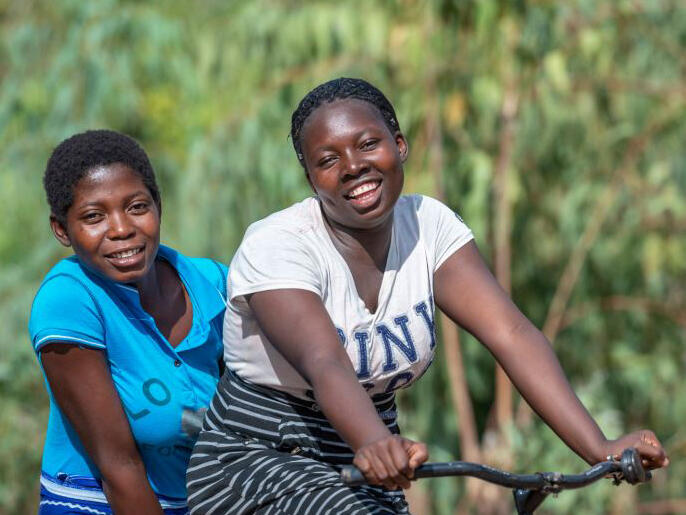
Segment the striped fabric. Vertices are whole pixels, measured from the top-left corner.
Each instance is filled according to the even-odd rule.
[[[353,451],[341,439],[315,404],[272,389],[246,383],[227,371],[221,380],[205,419],[203,429],[195,446],[187,472],[188,504],[192,515],[229,514],[334,514],[338,515],[389,514],[409,514],[402,490],[391,491],[375,486],[347,487],[339,479],[340,466],[352,463]],[[373,399],[380,416],[392,433],[397,434],[395,398],[392,393],[378,396]]]
[[[113,512],[102,489],[102,485],[100,481],[90,477],[78,476],[72,476],[62,473],[55,477],[42,473],[40,480],[40,501],[37,515],[113,515]],[[158,496],[159,501],[165,515],[189,515],[185,500],[181,499],[173,499],[163,496]]]

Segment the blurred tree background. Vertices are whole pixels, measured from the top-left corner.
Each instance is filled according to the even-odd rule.
[[[78,131],[106,126],[137,137],[152,158],[163,192],[163,240],[191,255],[206,255],[228,262],[247,225],[310,194],[288,138],[290,115],[300,98],[316,84],[337,76],[360,76],[379,86],[394,103],[411,148],[405,191],[436,195],[459,212],[475,232],[480,249],[519,306],[549,336],[574,387],[610,438],[640,427],[654,428],[673,460],[648,486],[614,488],[608,481],[546,501],[542,513],[686,513],[686,237],[686,6],[681,0],[425,0],[296,2],[271,0],[144,3],[122,0],[44,2],[0,0],[0,320],[4,331],[0,341],[0,514],[36,513],[41,451],[47,417],[47,396],[26,329],[31,300],[44,273],[67,252],[51,237],[41,179],[46,160],[56,143]],[[487,351],[466,334],[442,320],[442,347],[431,372],[401,398],[405,434],[428,442],[433,460],[472,459],[527,473],[542,470],[581,471],[585,466],[514,396]],[[418,482],[409,493],[416,514],[494,513],[512,510],[509,491],[456,478]]]

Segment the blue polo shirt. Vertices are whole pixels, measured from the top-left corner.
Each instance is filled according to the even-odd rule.
[[[88,271],[75,256],[60,261],[45,277],[33,302],[29,326],[33,347],[40,357],[40,348],[52,342],[61,342],[104,351],[117,390],[145,465],[151,486],[160,495],[182,499],[186,497],[185,472],[198,429],[197,425],[214,394],[219,375],[219,363],[222,357],[222,325],[225,306],[227,267],[209,259],[189,258],[161,244],[157,259],[164,259],[176,269],[191,299],[193,310],[193,322],[188,336],[174,349],[157,328],[152,317],[142,309],[137,290],[129,285],[113,282]],[[55,478],[76,477],[101,478],[98,470],[87,454],[73,428],[59,408],[46,381],[50,399],[50,412],[42,465],[43,474]]]

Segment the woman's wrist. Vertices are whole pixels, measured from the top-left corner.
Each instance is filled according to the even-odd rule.
[[[606,461],[607,456],[613,452],[611,445],[611,441],[606,438],[600,431],[599,434],[596,435],[591,439],[577,446],[570,446],[584,460],[591,465],[594,465],[599,462]]]
[[[316,401],[324,414],[343,439],[355,452],[365,446],[390,436],[392,434],[380,418],[372,401],[357,380],[352,369],[335,362],[326,366],[320,366],[316,373],[311,374],[310,380]]]
[[[355,452],[362,448],[367,446],[372,445],[386,438],[392,437],[394,436],[384,425],[383,428],[375,431],[369,431],[362,435],[358,442],[356,442],[356,445],[351,446]]]

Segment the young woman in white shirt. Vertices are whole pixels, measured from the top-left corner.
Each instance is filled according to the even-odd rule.
[[[398,435],[393,390],[411,385],[430,365],[435,349],[434,304],[483,343],[500,363],[524,398],[569,447],[591,464],[635,445],[649,468],[662,467],[669,461],[652,431],[639,431],[608,441],[572,390],[549,343],[501,289],[481,257],[470,230],[454,212],[436,200],[418,195],[402,196],[403,166],[409,151],[392,105],[378,89],[363,80],[342,78],[322,84],[307,94],[292,116],[291,138],[314,196],[255,223],[248,230],[230,268],[227,311],[223,330],[227,369],[206,418],[187,473],[191,513],[301,513],[306,506],[309,513],[408,513],[401,488],[408,488],[414,469],[428,458],[426,445]],[[362,470],[370,486],[344,487],[338,476],[338,466],[352,462]]]

